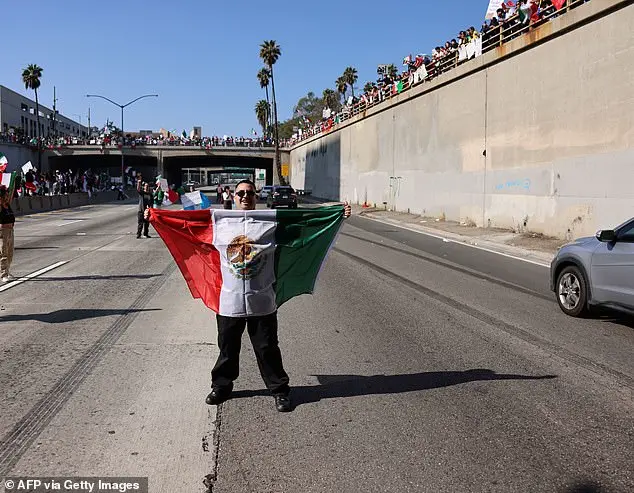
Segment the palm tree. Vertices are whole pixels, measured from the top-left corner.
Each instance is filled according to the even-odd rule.
[[[373,90],[374,86],[372,82],[367,82],[364,87],[364,93],[369,93]]]
[[[388,76],[392,79],[395,79],[398,74],[398,69],[395,64],[390,64],[387,68],[387,72]]]
[[[22,79],[25,85],[25,89],[31,89],[35,91],[36,107],[36,115],[37,125],[36,136],[38,144],[38,170],[41,170],[41,154],[40,131],[39,106],[38,92],[37,91],[40,86],[40,79],[42,76],[43,69],[35,64],[30,64],[22,71]]]
[[[343,97],[344,103],[345,105],[345,95],[347,88],[347,82],[344,77],[345,76],[341,76],[335,81],[338,93],[340,93]]]
[[[270,106],[269,101],[261,100],[257,102],[255,107],[255,111],[258,122],[261,126],[264,134],[266,134],[269,120],[270,118]]]
[[[269,99],[268,87],[270,80],[270,72],[265,68],[263,68],[256,74],[260,84],[260,87],[265,89],[266,93],[266,101],[268,105]],[[269,128],[270,130],[270,111],[268,111],[268,115],[267,117],[269,120],[264,131],[265,137]]]
[[[337,93],[332,89],[328,88],[323,91],[322,98],[323,103],[325,107],[330,108],[333,112],[337,112],[339,110],[339,106],[340,102]]]
[[[353,67],[349,66],[344,70],[343,77],[351,88],[352,92],[352,96],[354,99],[354,84],[356,83],[358,79],[357,70]]]
[[[281,55],[281,51],[280,47],[275,40],[271,40],[265,41],[260,45],[260,50],[259,57],[263,60],[269,71],[272,89],[273,112],[274,120],[275,157],[277,171],[279,180],[282,185],[286,185],[286,181],[282,175],[281,161],[279,147],[279,141],[278,122],[273,67]]]

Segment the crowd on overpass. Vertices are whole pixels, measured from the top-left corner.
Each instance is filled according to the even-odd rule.
[[[274,147],[274,141],[269,139],[245,137],[219,136],[196,138],[188,138],[183,136],[173,135],[168,136],[158,135],[135,136],[126,135],[122,140],[121,136],[100,134],[87,139],[75,137],[42,137],[40,141],[43,149],[59,149],[63,147],[77,145],[91,145],[98,146],[103,149],[107,148],[124,146],[133,148],[139,146],[190,146],[208,149],[222,147],[244,147],[251,148]],[[37,150],[38,140],[35,136],[19,135],[15,133],[0,133],[0,143],[12,143],[29,146]],[[287,145],[285,141],[281,141],[281,146]]]
[[[490,18],[484,21],[479,31],[473,26],[459,32],[457,37],[433,48],[430,54],[407,55],[403,60],[404,70],[399,73],[397,67],[384,65],[377,70],[379,77],[376,82],[369,82],[359,97],[349,97],[342,109],[336,114],[326,111],[321,121],[308,123],[295,134],[286,144],[291,145],[318,134],[329,131],[337,124],[361,113],[366,109],[389,99],[419,84],[433,79],[482,54],[527,32],[531,29],[591,0],[516,0],[500,2],[500,6]]]

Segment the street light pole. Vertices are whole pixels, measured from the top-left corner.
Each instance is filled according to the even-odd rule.
[[[124,132],[123,128],[124,116],[124,108],[128,106],[141,99],[149,97],[158,97],[158,94],[150,94],[141,96],[123,105],[117,103],[106,97],[99,95],[93,95],[89,94],[85,97],[95,97],[103,99],[121,108],[121,136],[122,140],[121,153],[121,173],[122,185],[125,190],[124,169],[124,153],[123,149],[124,139]]]

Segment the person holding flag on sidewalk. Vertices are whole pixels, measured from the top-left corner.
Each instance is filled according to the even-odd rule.
[[[255,352],[260,374],[267,388],[274,397],[276,409],[281,412],[292,411],[289,378],[284,369],[278,339],[277,309],[294,296],[313,293],[319,272],[344,220],[352,213],[349,204],[293,209],[256,210],[256,187],[251,180],[243,180],[236,185],[234,197],[237,210],[207,209],[175,211],[150,209],[146,215],[174,258],[194,298],[199,298],[216,313],[219,355],[211,374],[211,392],[205,400],[208,405],[218,405],[229,399],[239,372],[239,358],[242,336],[246,327]]]
[[[0,184],[0,279],[4,284],[15,279],[10,273],[10,269],[13,258],[14,248],[14,234],[15,216],[10,204],[13,200],[16,172],[6,173],[2,172],[6,167],[6,162],[0,165],[0,175],[1,179]]]

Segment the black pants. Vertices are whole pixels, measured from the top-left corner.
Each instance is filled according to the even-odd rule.
[[[142,231],[145,236],[149,236],[149,220],[145,220],[144,217],[144,213],[142,212],[138,212],[138,218],[137,237],[141,237]]]
[[[242,335],[246,326],[255,352],[260,373],[267,388],[273,395],[280,394],[287,394],[289,390],[289,378],[283,367],[281,353],[278,342],[277,325],[277,313],[275,312],[269,315],[256,317],[228,317],[217,315],[219,357],[211,373],[212,377],[212,389],[230,392],[233,388],[233,381],[239,376],[239,359]]]

